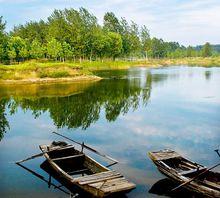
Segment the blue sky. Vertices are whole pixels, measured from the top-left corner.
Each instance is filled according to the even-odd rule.
[[[167,41],[177,41],[185,45],[191,45],[202,44],[208,41],[214,44],[220,44],[220,0],[130,0],[132,1],[124,0],[52,0],[0,0],[0,15],[2,15],[7,22],[7,30],[9,30],[16,24],[22,24],[30,20],[47,19],[54,9],[73,8],[77,9],[80,7],[84,7],[98,17],[100,23],[102,23],[102,19],[105,12],[112,11],[119,17],[124,17],[128,20],[132,20],[141,25],[145,24],[149,29],[152,36],[162,38]]]

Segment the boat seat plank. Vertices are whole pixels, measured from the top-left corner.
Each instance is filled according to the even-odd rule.
[[[75,148],[73,145],[69,145],[62,147],[59,146],[49,147],[42,145],[41,147],[44,152],[46,152],[59,151],[68,149]]]
[[[202,183],[206,184],[206,185],[216,189],[219,190],[220,190],[220,184],[214,183],[207,180],[203,180]]]
[[[116,178],[124,177],[123,176],[119,174],[117,175],[105,177],[103,179],[103,177],[101,178],[97,178],[92,180],[81,182],[79,182],[79,184],[84,185],[98,182],[102,181],[106,181]]]
[[[108,186],[115,185],[118,183],[120,183],[126,181],[128,181],[123,177],[119,178],[117,178],[105,181],[102,181],[94,183],[89,184],[89,186],[99,188],[99,189],[104,188]]]
[[[90,175],[76,178],[76,179],[73,180],[75,181],[83,181],[93,178],[100,177],[98,176],[111,175],[117,173],[116,171],[106,171],[102,172]]]
[[[77,154],[79,155],[66,156],[67,157],[54,158],[51,160],[55,161],[68,159],[72,158],[76,158],[81,157],[86,155],[84,154]]]
[[[87,169],[83,169],[72,171],[66,173],[70,175],[78,174],[88,171],[90,169],[85,168]]]
[[[185,171],[182,171],[178,173],[181,175],[185,175],[198,172],[203,171],[201,170],[205,170],[207,169],[203,167],[198,169],[193,169]]]
[[[86,176],[76,178],[75,180],[74,178],[74,182],[76,182],[82,185],[92,183],[98,182],[106,180],[116,178],[121,177],[123,176],[119,173],[115,171],[106,171],[104,172],[98,173]]]

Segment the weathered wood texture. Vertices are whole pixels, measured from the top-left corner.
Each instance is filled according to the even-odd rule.
[[[113,193],[126,192],[131,190],[137,186],[124,178],[119,172],[113,171],[99,163],[87,155],[75,149],[69,145],[66,145],[71,148],[64,151],[66,152],[61,151],[65,148],[65,146],[41,145],[40,148],[44,153],[45,157],[50,164],[53,169],[62,177],[66,179],[71,185],[75,185],[85,191],[95,196],[100,197],[104,197],[112,194]],[[77,177],[73,176],[80,173],[91,173],[88,175]],[[71,166],[74,169],[69,170]],[[60,151],[61,147],[63,149]]]
[[[150,151],[149,156],[155,164],[160,171],[161,172],[170,178],[177,181],[177,182],[182,183],[181,187],[183,187],[187,189],[201,194],[206,197],[220,197],[220,173],[214,172],[210,170],[204,166],[201,165],[184,158],[180,155],[174,151],[168,150],[162,150],[160,151],[155,152],[151,152]]]
[[[166,149],[167,150],[163,150],[155,152],[150,152],[151,156],[155,159],[153,160],[164,160],[172,158],[181,157],[179,154],[174,151]]]

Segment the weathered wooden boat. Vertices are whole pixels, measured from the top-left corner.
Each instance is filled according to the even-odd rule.
[[[87,155],[83,152],[76,149],[73,145],[62,142],[54,142],[49,145],[41,145],[39,146],[45,157],[48,162],[55,171],[71,185],[73,185],[95,197],[105,197],[113,194],[124,193],[128,192],[136,187],[135,184],[130,182],[122,176],[119,172],[112,170],[102,165]]]
[[[168,177],[176,181],[176,182],[183,183],[190,182],[183,186],[183,187],[187,189],[198,193],[204,195],[202,196],[211,197],[220,197],[220,173],[211,171],[209,171],[206,167],[189,160],[183,157],[179,154],[176,152],[172,150],[164,149],[166,150],[162,150],[154,152],[149,152],[149,156],[151,159],[155,164],[161,173],[162,173]],[[207,172],[201,175],[191,182],[192,178],[205,171],[207,171]]]

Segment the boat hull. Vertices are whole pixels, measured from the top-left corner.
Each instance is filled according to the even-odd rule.
[[[176,182],[180,184],[183,183],[188,182],[192,177],[187,176],[187,174],[185,175],[180,174],[180,173],[168,165],[164,163],[167,159],[166,158],[163,162],[163,159],[157,160],[157,158],[151,153],[149,153],[149,156],[154,163],[157,167],[160,172],[169,178]],[[208,186],[203,184],[203,182],[199,180],[195,180],[184,186],[186,189],[197,193],[207,197],[220,197],[220,192],[218,188],[220,187],[218,183],[216,186],[216,190],[215,188],[208,187]],[[181,159],[188,160],[179,156],[178,158]],[[206,168],[201,165],[198,166],[204,168]],[[214,174],[220,175],[217,173],[211,172]],[[191,163],[194,164],[199,165],[193,162]]]

